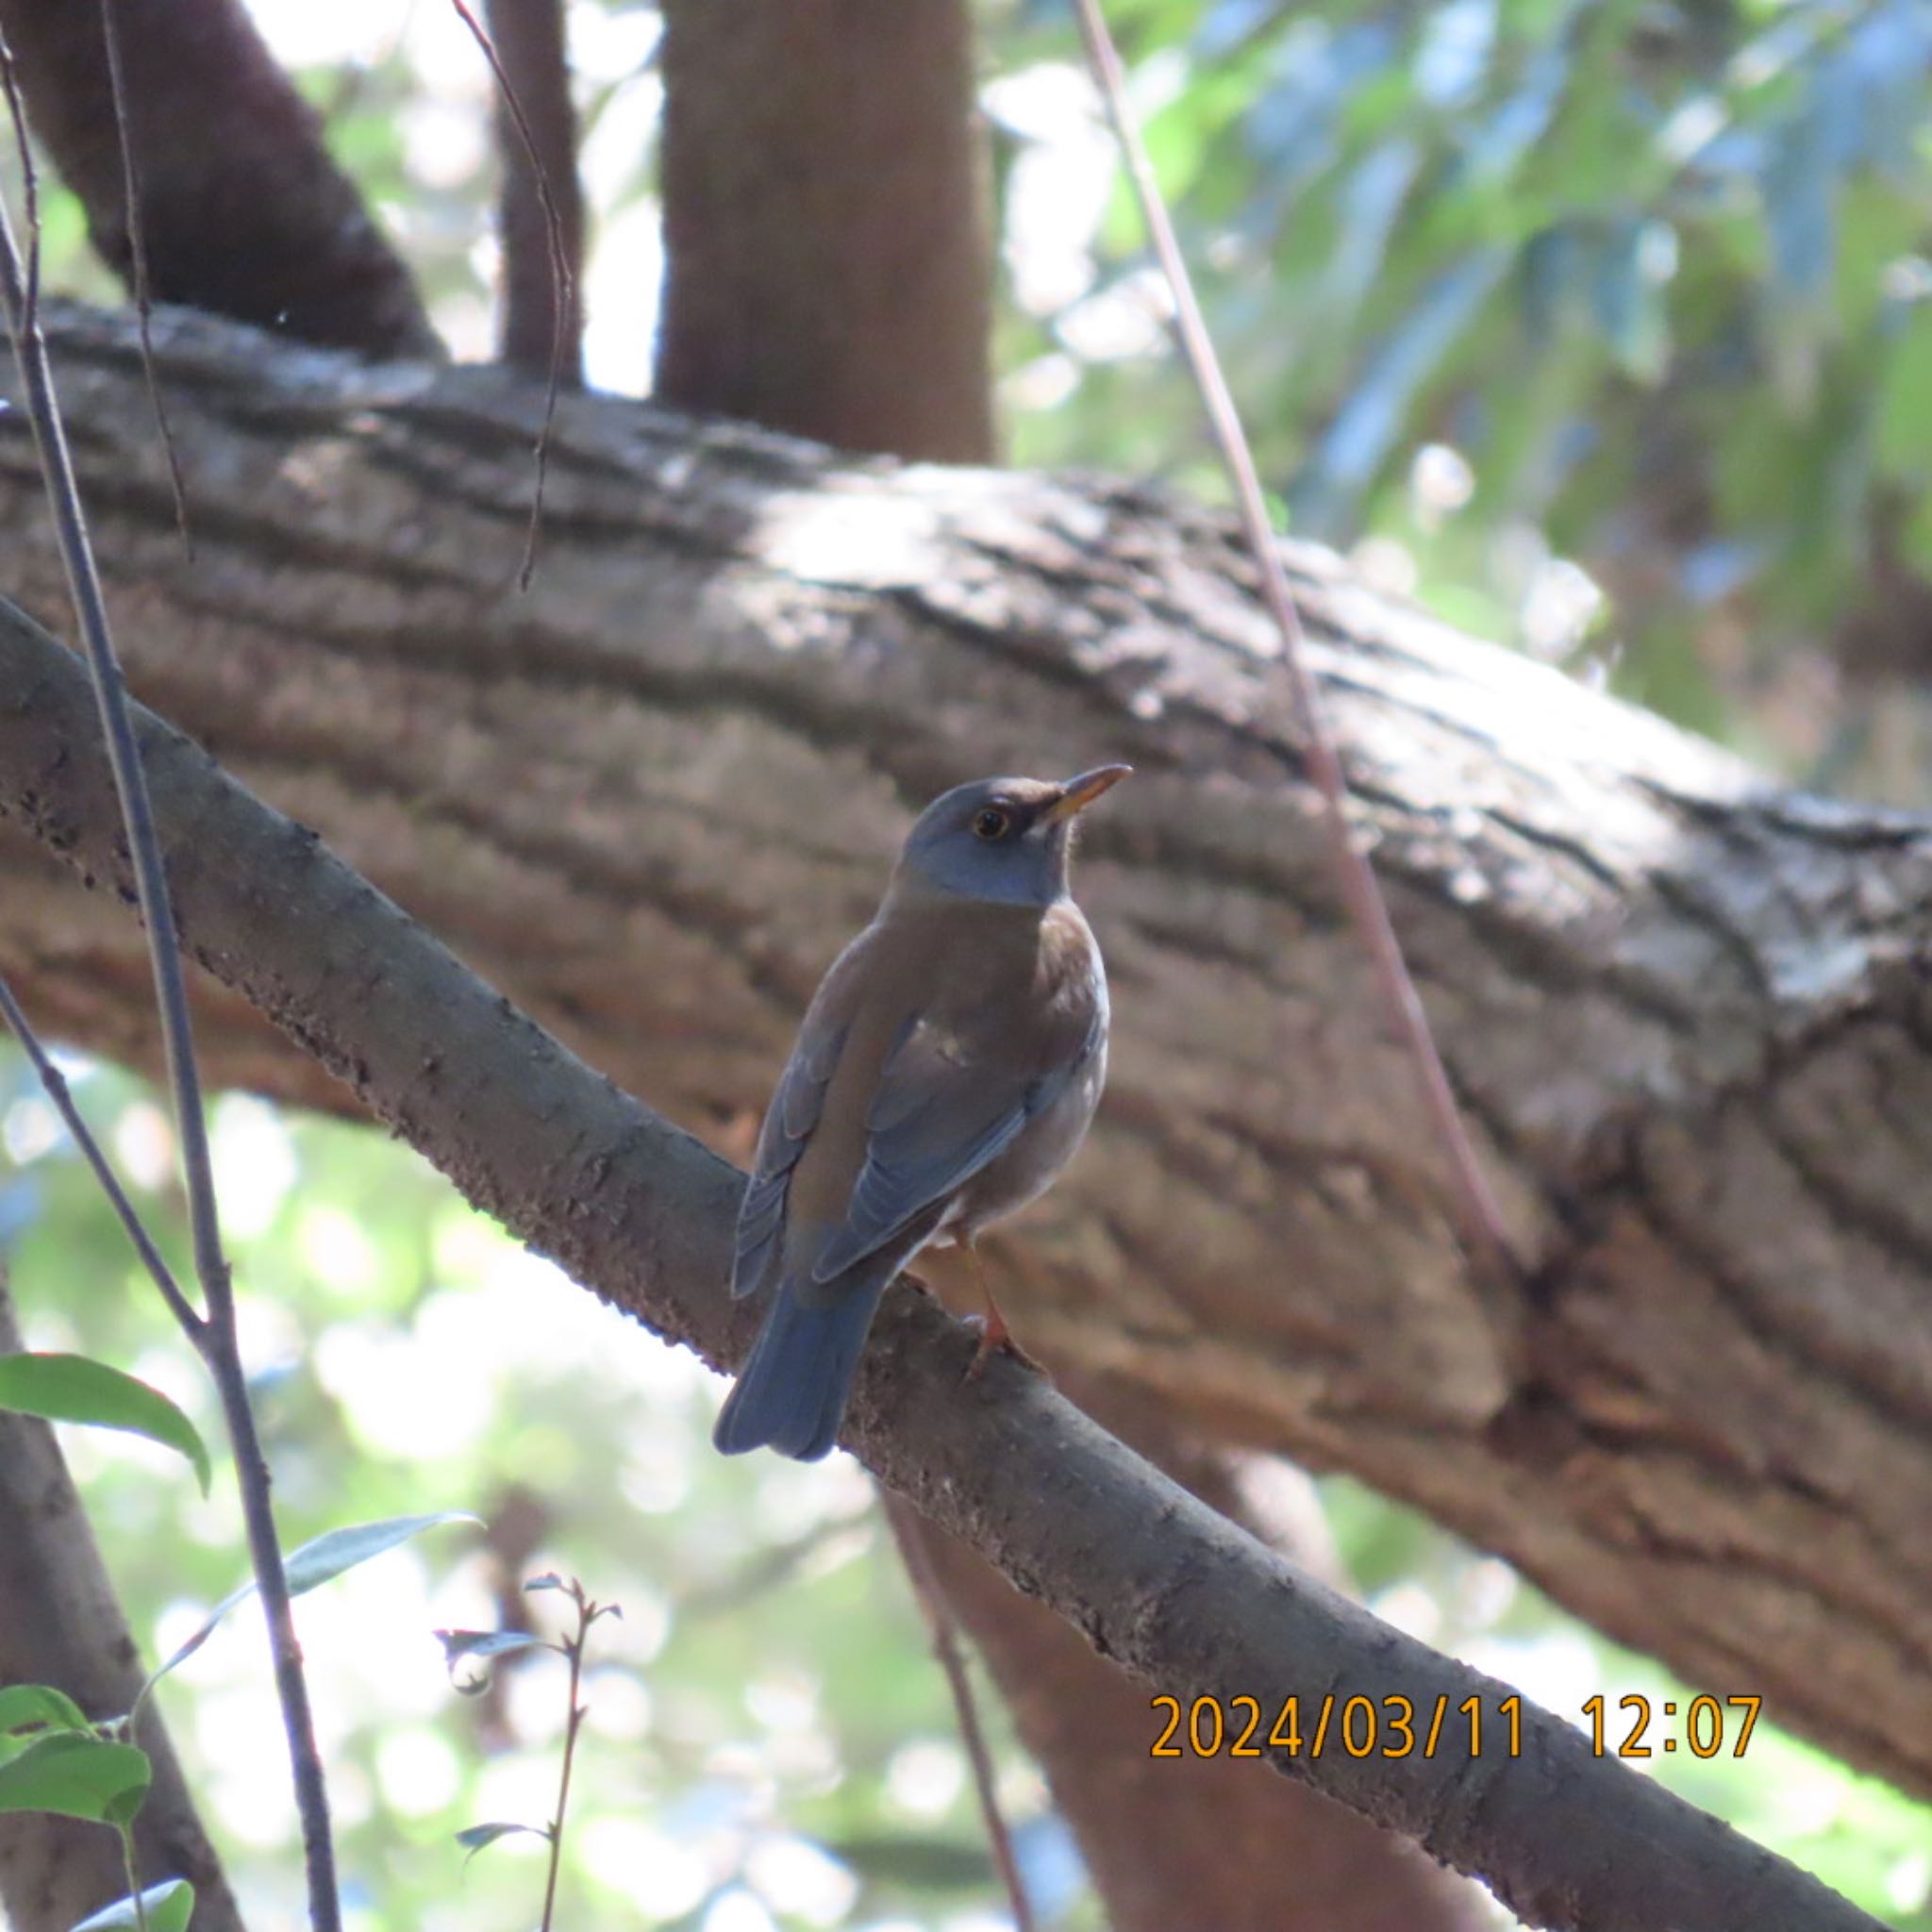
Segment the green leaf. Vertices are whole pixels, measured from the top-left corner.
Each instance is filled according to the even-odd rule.
[[[285,1573],[291,1597],[303,1594],[428,1529],[451,1522],[481,1523],[470,1512],[444,1511],[423,1515],[386,1519],[326,1532],[295,1549],[285,1560]],[[161,1678],[196,1652],[213,1633],[226,1614],[255,1592],[257,1584],[251,1579],[220,1602],[200,1627],[148,1677],[136,1703],[138,1708]]]
[[[22,1684],[0,1689],[0,1734],[34,1727],[43,1727],[50,1730],[92,1732],[92,1726],[75,1703],[59,1690],[44,1685]]]
[[[489,1823],[468,1827],[455,1835],[457,1842],[465,1848],[470,1857],[504,1837],[521,1834],[527,1834],[549,1840],[549,1828],[512,1823]]]
[[[196,1894],[191,1882],[176,1877],[145,1889],[140,1895],[140,1910],[131,1895],[116,1901],[72,1927],[70,1932],[132,1932],[141,1925],[143,1911],[148,1932],[187,1932]]]
[[[546,1640],[536,1633],[510,1631],[482,1632],[441,1628],[433,1633],[443,1647],[447,1662],[453,1664],[465,1658],[489,1658],[540,1646],[548,1647]]]
[[[491,1679],[489,1660],[535,1648],[554,1649],[558,1647],[535,1633],[512,1631],[489,1632],[441,1628],[433,1633],[444,1648],[446,1667],[453,1686],[459,1693],[469,1697],[485,1693]],[[483,1666],[472,1679],[465,1681],[458,1677],[458,1665],[469,1659]]]
[[[150,1385],[92,1358],[78,1355],[25,1353],[0,1356],[0,1407],[46,1419],[112,1428],[138,1434],[175,1450],[191,1460],[203,1493],[208,1492],[211,1475],[208,1453],[193,1424],[172,1400]]]
[[[64,1732],[43,1739],[0,1768],[0,1812],[49,1812],[97,1823],[125,1824],[131,1821],[144,1798],[152,1775],[147,1755],[133,1746],[104,1741],[89,1734]]]

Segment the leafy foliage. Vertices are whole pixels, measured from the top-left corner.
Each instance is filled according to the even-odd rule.
[[[1932,180],[1925,141],[1932,19],[1915,0],[1798,0],[1686,9],[1623,0],[1448,0],[1407,9],[1359,0],[1291,8],[1262,0],[1127,0],[1113,11],[1136,45],[1152,143],[1265,466],[1278,478],[1297,530],[1346,545],[1379,539],[1368,558],[1460,621],[1561,656],[1580,649],[1594,608],[1557,566],[1582,567],[1615,601],[1596,641],[1623,688],[1692,724],[1807,765],[1832,750],[1833,719],[1789,703],[1800,677],[1923,679],[1932,667],[1917,590],[1932,572],[1932,271],[1924,252]],[[1089,270],[1074,300],[1037,305],[1008,335],[1016,397],[1049,393],[1053,405],[1015,414],[1017,447],[1026,460],[1147,463],[1210,490],[1184,387],[1158,338],[1120,325],[1142,294],[1140,240],[1118,192],[1089,239]],[[1015,9],[1040,62],[1072,57],[1058,8]],[[1866,764],[1859,780],[1923,796],[1920,775]],[[1067,142],[1058,125],[1016,132],[1023,147]],[[1464,466],[1445,499],[1437,450]]]

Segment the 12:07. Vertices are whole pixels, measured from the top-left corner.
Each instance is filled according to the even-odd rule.
[[[1674,1724],[1667,1724],[1659,1747],[1666,1754],[1675,1753],[1681,1744],[1701,1760],[1716,1757],[1724,1747],[1726,1727],[1725,1706],[1740,1707],[1744,1713],[1732,1753],[1734,1758],[1744,1756],[1763,1701],[1756,1695],[1734,1695],[1721,1701],[1712,1695],[1698,1695],[1683,1707],[1683,1733],[1680,1740]],[[1674,1701],[1664,1701],[1655,1707],[1650,1696],[1628,1694],[1617,1700],[1617,1711],[1629,1714],[1629,1724],[1620,1743],[1607,1743],[1607,1699],[1601,1694],[1587,1699],[1582,1709],[1590,1724],[1592,1750],[1597,1757],[1611,1755],[1624,1758],[1647,1758],[1657,1754],[1646,1739],[1656,1707],[1666,1721],[1677,1719],[1681,1707]]]

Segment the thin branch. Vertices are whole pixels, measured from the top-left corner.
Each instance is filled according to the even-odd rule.
[[[582,383],[582,307],[580,299],[585,206],[576,164],[577,132],[572,98],[563,0],[487,0],[485,21],[505,70],[521,97],[531,138],[542,157],[541,170],[531,167],[505,99],[495,120],[504,173],[497,217],[502,252],[500,355],[508,363],[536,375],[546,372],[557,353],[558,280],[542,205],[545,178],[557,210],[567,270],[561,375],[572,387]]]
[[[177,1324],[192,1339],[205,1327],[204,1319],[188,1301],[73,1098],[70,1085],[46,1051],[4,977],[0,977],[0,1015],[25,1051],[48,1096],[62,1118]]]
[[[152,346],[152,299],[137,155],[127,110],[116,0],[100,0],[108,90],[122,161],[125,222],[133,271],[133,294],[140,337],[143,372],[154,419],[168,467],[177,525],[188,557],[195,555],[185,480],[159,388]]]
[[[6,310],[66,574],[77,616],[147,934],[188,1197],[196,1271],[206,1303],[206,1318],[188,1332],[214,1379],[234,1451],[253,1568],[264,1607],[302,1826],[313,1932],[340,1932],[341,1922],[326,1792],[269,1492],[269,1474],[257,1434],[240,1349],[230,1275],[221,1242],[207,1126],[186,994],[184,967],[156,824],[121,669],[114,649],[39,321],[28,314],[22,266],[7,209],[0,204],[0,304]]]
[[[561,1862],[561,1851],[577,1740],[586,1710],[581,1698],[582,1671],[589,1632],[597,1615],[597,1607],[585,1595],[581,1584],[574,1579],[567,1591],[577,1613],[577,1630],[562,1646],[568,1661],[568,1710],[556,1811],[548,1831],[549,1856],[540,1932],[552,1932]]]
[[[29,240],[25,281],[25,313],[31,324],[38,318],[42,240],[38,193],[38,174],[27,131],[27,122],[14,59],[4,30],[0,25],[0,88],[4,88],[22,171],[25,221]]]
[[[889,1523],[928,1628],[934,1655],[945,1676],[967,1753],[992,1856],[1010,1901],[1014,1932],[1033,1932],[1035,1920],[1012,1848],[1011,1839],[997,1796],[994,1774],[957,1625],[927,1544],[928,1524],[909,1503],[882,1486],[879,1491]]]
[[[1475,1263],[1500,1285],[1522,1275],[1501,1212],[1476,1158],[1371,863],[1349,822],[1346,778],[1307,656],[1304,631],[1268,518],[1259,476],[1126,93],[1124,71],[1098,0],[1073,0],[1084,42],[1175,309],[1176,332],[1237,496],[1241,524],[1259,570],[1263,598],[1282,638],[1282,659],[1305,728],[1309,767],[1320,793],[1341,886],[1396,1026],[1414,1064],[1425,1108],[1449,1162],[1465,1241]]]
[[[546,169],[515,89],[490,37],[466,0],[449,2],[484,54],[533,171],[546,225],[552,275],[552,325],[550,361],[542,422],[535,447],[535,485],[525,551],[517,579],[519,589],[527,592],[533,580],[541,532],[550,441],[562,378],[566,345],[566,316],[571,307],[574,285],[563,237],[563,225]]]

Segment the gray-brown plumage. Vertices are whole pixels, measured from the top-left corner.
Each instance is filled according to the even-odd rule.
[[[1025,1205],[1048,1187],[1083,1140],[1105,1081],[1108,1008],[1102,960],[1085,919],[1067,892],[1073,818],[1127,773],[1110,765],[1060,783],[1007,777],[960,786],[934,802],[914,825],[876,918],[836,960],[814,998],[767,1114],[739,1224],[732,1292],[772,1297],[764,1327],[717,1422],[714,1441],[727,1455],[767,1444],[804,1460],[823,1456],[833,1445],[864,1339],[885,1285],[929,1241],[970,1242],[984,1225]]]

